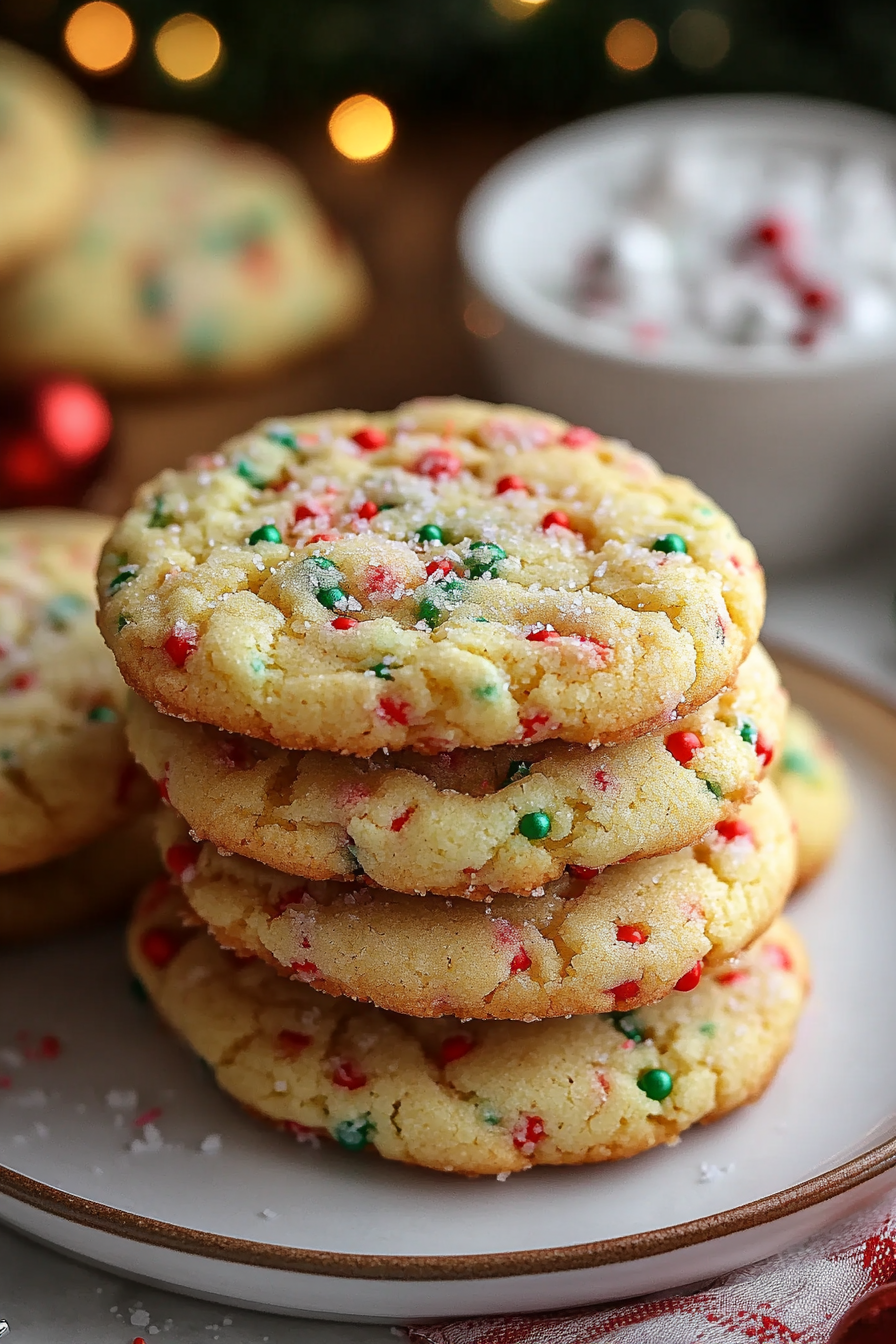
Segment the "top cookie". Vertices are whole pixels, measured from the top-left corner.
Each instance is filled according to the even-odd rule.
[[[270,153],[191,120],[114,111],[106,120],[97,152],[90,206],[71,235],[0,294],[0,352],[4,365],[20,372],[64,368],[113,384],[154,384],[262,370],[340,333],[354,322],[366,300],[367,282],[355,251],[334,233],[294,170]]]
[[[659,729],[701,705],[730,683],[758,634],[764,611],[764,581],[753,551],[728,518],[688,482],[665,476],[653,462],[623,445],[533,411],[454,399],[411,402],[389,414],[335,412],[264,424],[182,471],[166,471],[144,486],[107,545],[100,572],[100,626],[130,685],[162,710],[291,747],[365,755],[408,747],[424,753],[554,738],[589,744],[622,742]]]
[[[89,106],[77,89],[42,60],[19,48],[0,41],[0,182],[2,186],[2,209],[0,213],[0,270],[5,272],[58,241],[79,209],[86,185],[93,146]]]
[[[110,526],[109,520],[87,514],[52,510],[0,514],[0,817],[0,873],[46,862],[82,846],[148,804],[152,789],[129,757],[122,723],[126,690],[95,626],[94,575],[100,548]]]

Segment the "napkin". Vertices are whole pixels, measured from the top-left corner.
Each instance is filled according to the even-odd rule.
[[[581,1309],[548,1315],[495,1317],[408,1328],[408,1337],[417,1344],[614,1344],[733,1344],[744,1340],[754,1344],[826,1344],[838,1320],[859,1297],[896,1275],[896,1202],[891,1199],[835,1225],[802,1246],[684,1292],[598,1309]]]

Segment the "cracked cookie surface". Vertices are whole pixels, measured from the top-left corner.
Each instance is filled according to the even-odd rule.
[[[185,823],[168,807],[158,815],[160,847],[170,873],[181,882],[192,911],[224,947],[264,959],[282,973],[331,994],[341,994],[407,1015],[520,1020],[635,1008],[698,985],[703,965],[715,965],[740,951],[764,931],[783,908],[795,879],[795,845],[789,816],[771,784],[764,783],[756,800],[694,847],[662,857],[613,866],[587,882],[569,875],[536,897],[498,896],[488,904],[393,892],[356,884],[302,883],[248,860],[219,854],[212,845],[191,843]]]
[[[798,884],[802,885],[820,873],[834,857],[849,820],[851,807],[848,777],[844,762],[818,722],[799,706],[793,706],[787,714],[783,743],[773,768],[773,777],[777,788],[795,823],[798,853]]]
[[[109,541],[100,574],[101,629],[131,687],[161,710],[290,747],[368,756],[384,748],[436,754],[450,749],[555,739],[590,744],[626,741],[667,726],[729,685],[757,637],[764,609],[764,582],[753,551],[724,514],[688,482],[664,475],[649,459],[616,442],[533,411],[454,400],[415,401],[385,415],[339,412],[266,423],[183,471],[166,471],[144,486]]]
[[[151,804],[153,789],[130,757],[124,731],[126,689],[95,625],[95,572],[102,544],[111,527],[110,520],[84,513],[42,510],[18,511],[0,516],[0,813],[5,821],[0,838],[0,872],[26,868],[75,850]]]
[[[250,1110],[301,1137],[330,1136],[352,1153],[372,1146],[384,1157],[449,1172],[496,1175],[537,1165],[586,1164],[629,1156],[674,1139],[690,1125],[718,1117],[760,1096],[789,1048],[808,986],[806,955],[794,930],[780,920],[737,963],[707,975],[692,995],[677,994],[636,1014],[598,1015],[534,1023],[468,1023],[412,1019],[327,996],[282,978],[258,960],[240,960],[221,950],[208,934],[183,929],[181,896],[160,883],[140,902],[129,932],[130,962],[163,1019],[211,1066],[220,1087]]]
[[[291,751],[162,715],[144,701],[131,701],[127,732],[133,752],[199,838],[287,873],[319,880],[346,880],[364,873],[383,888],[485,899],[491,891],[525,894],[560,877],[568,864],[592,869],[684,848],[751,798],[780,741],[787,701],[772,662],[758,645],[740,668],[735,687],[676,724],[674,734],[645,736],[630,744],[594,750],[559,742],[484,750],[462,749],[436,757],[401,751],[366,759]],[[537,822],[544,835],[527,836]]]

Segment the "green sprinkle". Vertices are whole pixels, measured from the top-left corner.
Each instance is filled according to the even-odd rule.
[[[818,773],[817,763],[810,753],[800,748],[789,747],[784,750],[781,760],[781,765],[784,772],[799,774],[811,779],[817,777]]]
[[[89,608],[89,604],[86,599],[77,594],[60,594],[50,601],[45,610],[46,619],[52,627],[58,630],[67,628],[71,621]]]
[[[108,590],[110,594],[116,591],[122,586],[135,578],[139,571],[139,567],[135,566],[130,566],[114,576],[109,585]]]
[[[711,1022],[707,1022],[700,1025],[699,1029],[700,1033],[710,1038],[715,1036],[717,1028],[715,1023]]]
[[[288,449],[296,451],[298,446],[295,436],[286,426],[272,425],[265,428],[265,435],[268,440]]]
[[[390,667],[385,662],[381,662],[373,666],[372,670],[376,677],[385,680],[390,681],[394,680]]]
[[[117,623],[117,630],[120,634],[127,624],[131,623],[132,619],[131,614],[123,612],[119,615]]]
[[[498,698],[500,694],[500,687],[495,684],[489,684],[474,689],[473,694],[475,698],[486,700],[493,700]]]
[[[507,558],[507,553],[502,547],[494,543],[476,542],[472,544],[468,572],[471,578],[495,577],[501,562]]]
[[[651,550],[669,554],[673,553],[688,554],[687,542],[679,534],[669,533],[658,538],[653,544]]]
[[[354,875],[361,875],[365,872],[359,859],[356,848],[353,844],[349,843],[345,846],[348,854]]]
[[[342,602],[346,601],[346,595],[344,591],[337,587],[321,589],[316,595],[318,602],[326,608],[330,610],[334,609]]]
[[[388,511],[400,507],[400,503],[390,502],[379,503],[378,508],[380,512]]]
[[[220,354],[222,346],[222,332],[219,324],[211,314],[199,314],[183,334],[183,350],[186,357],[196,363],[203,364],[213,360]]]
[[[423,621],[432,628],[438,627],[442,614],[441,610],[432,599],[427,598],[422,601],[418,608],[418,618]]]
[[[537,811],[522,816],[519,821],[518,828],[521,834],[526,838],[533,841],[544,839],[551,833],[551,820],[550,815],[542,811]]]
[[[328,558],[320,555],[313,555],[306,558],[306,563],[320,569],[333,570],[337,568],[336,564]]]
[[[476,616],[478,617],[473,618],[475,622],[480,623],[490,623],[487,618],[480,616]]]
[[[443,529],[435,524],[425,524],[417,531],[416,536],[419,541],[424,543],[429,542],[434,542],[441,543],[444,539]]]
[[[739,726],[739,735],[743,741],[751,745],[755,745],[758,738],[758,728],[750,719],[744,719]]]
[[[723,791],[720,785],[717,783],[708,779],[704,779],[703,781],[708,789],[716,799],[721,800],[723,796]]]
[[[0,748],[0,761],[5,765],[9,765],[14,763],[16,759],[16,754],[13,748]]]
[[[87,716],[88,720],[92,722],[116,723],[119,717],[116,711],[108,706],[98,705],[89,710]]]
[[[608,1015],[617,1031],[624,1035],[627,1039],[636,1043],[641,1043],[645,1040],[646,1034],[635,1012],[613,1012]]]
[[[154,500],[152,511],[148,520],[147,526],[150,528],[163,528],[167,527],[171,524],[172,520],[171,516],[167,513],[164,507],[164,497],[161,495],[157,495]]]
[[[138,286],[138,302],[141,309],[147,316],[156,316],[164,312],[170,305],[171,297],[169,288],[160,272],[148,272],[141,279]]]
[[[235,469],[237,475],[248,482],[255,489],[262,490],[267,487],[267,481],[261,477],[252,464],[242,459],[238,464]]]
[[[638,1077],[637,1086],[652,1100],[660,1102],[669,1096],[673,1087],[673,1078],[665,1069],[655,1068],[644,1072]]]
[[[251,659],[250,666],[252,673],[261,674],[267,670],[267,664],[265,659],[259,656],[256,656]]]
[[[263,542],[274,544],[282,544],[282,537],[280,531],[272,524],[263,524],[251,533],[248,540],[248,544],[253,545]]]
[[[483,1123],[491,1126],[495,1126],[501,1123],[502,1116],[492,1102],[483,1100],[477,1108],[479,1117]]]
[[[370,1117],[369,1112],[354,1119],[346,1120],[337,1123],[332,1132],[335,1139],[342,1147],[350,1151],[362,1151],[367,1145],[371,1134],[376,1133],[376,1124]]]
[[[529,776],[531,772],[531,764],[525,761],[512,761],[509,766],[503,787]]]
[[[149,1002],[149,997],[143,983],[136,977],[132,977],[129,982],[129,990],[133,998],[140,1004],[145,1004]]]

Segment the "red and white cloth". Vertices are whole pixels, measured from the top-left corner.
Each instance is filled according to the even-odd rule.
[[[410,1328],[407,1335],[417,1344],[593,1344],[738,1344],[826,1344],[838,1320],[858,1298],[896,1275],[896,1206],[891,1201],[838,1224],[796,1250],[792,1250],[706,1284],[696,1291],[596,1309],[583,1309],[542,1316],[495,1317]]]

